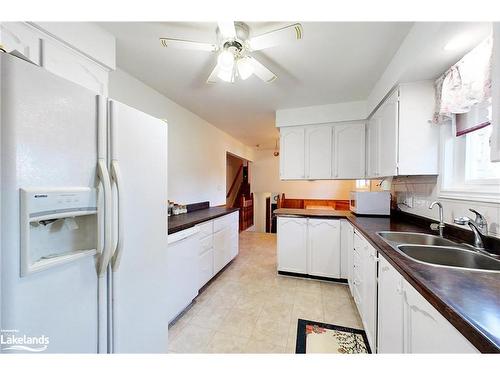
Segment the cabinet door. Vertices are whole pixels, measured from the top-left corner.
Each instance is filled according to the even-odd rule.
[[[349,284],[351,283],[352,279],[352,259],[353,237],[353,228],[351,224],[346,220],[340,220],[340,224],[341,232],[340,236],[341,246],[341,252],[340,256],[341,260],[341,264],[340,277],[348,280]]]
[[[53,73],[66,79],[74,82],[90,90],[103,95],[107,95],[108,79],[108,72],[103,68],[70,48],[45,38],[43,42],[42,66]]]
[[[352,287],[351,291],[359,312],[361,314],[363,310],[363,300],[362,295],[363,277],[364,279],[363,270],[363,263],[362,263],[364,251],[364,243],[360,235],[356,232],[354,232],[353,241],[352,264],[352,281],[351,283]]]
[[[365,177],[365,123],[359,123],[357,124],[338,125],[334,127],[334,155],[333,159],[334,167],[334,172],[333,177],[337,179],[360,179]]]
[[[378,353],[404,353],[403,342],[403,309],[402,286],[402,277],[383,256],[379,256],[378,294]]]
[[[278,270],[281,271],[291,272],[305,274],[307,273],[307,243],[306,239],[307,233],[307,219],[303,218],[294,218],[278,217],[277,239],[278,241]]]
[[[213,248],[211,248],[198,256],[199,266],[199,279],[198,288],[201,289],[214,275],[214,253]]]
[[[404,349],[405,353],[478,353],[478,350],[459,332],[428,302],[407,282],[403,279],[404,311]]]
[[[398,139],[397,135],[398,129],[398,114],[399,110],[398,91],[396,90],[382,105],[380,109],[379,144],[380,146],[378,151],[379,161],[379,176],[393,176],[397,175],[397,159]]]
[[[306,178],[309,179],[332,179],[332,127],[328,125],[324,126],[307,126],[305,134],[305,148]]]
[[[334,278],[340,278],[340,224],[339,220],[318,219],[309,219],[308,224],[308,273],[310,275]]]
[[[213,242],[214,260],[214,274],[217,274],[228,262],[230,258],[231,248],[231,238],[230,227],[225,227],[214,234]]]
[[[36,31],[21,22],[2,22],[0,25],[0,43],[5,51],[10,52],[14,50],[17,50],[34,63],[40,66],[40,47],[41,41],[40,37]]]
[[[367,157],[366,155],[367,173],[368,177],[375,177],[379,176],[379,151],[380,147],[379,130],[381,121],[379,115],[380,115],[377,111],[368,122],[367,131]]]
[[[305,179],[305,131],[303,127],[291,127],[289,128],[280,128],[280,175],[281,179]]]
[[[376,330],[377,308],[377,251],[370,245],[366,243],[364,248],[362,261],[363,267],[363,275],[362,294],[361,298],[363,298],[361,316],[372,352],[376,353]]]

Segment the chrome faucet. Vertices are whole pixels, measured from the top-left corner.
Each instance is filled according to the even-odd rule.
[[[443,219],[443,209],[442,205],[439,201],[435,201],[430,204],[429,209],[431,209],[436,205],[438,206],[439,210],[439,224],[431,224],[431,229],[434,230],[439,230],[439,233],[440,237],[443,237],[443,232],[445,225]]]
[[[471,208],[468,210],[470,211],[476,215],[474,222],[477,228],[481,234],[487,235],[488,233],[488,225],[486,220],[484,216],[477,211]]]
[[[471,220],[470,219],[467,223],[471,229],[474,234],[474,248],[478,250],[484,250],[484,244],[482,240],[482,234],[480,229],[479,229],[477,224]]]

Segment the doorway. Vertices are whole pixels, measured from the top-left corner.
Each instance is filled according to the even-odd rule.
[[[236,208],[240,208],[240,231],[247,230],[253,226],[253,208],[254,206],[253,197],[249,180],[250,168],[251,163],[247,160],[230,153],[226,153],[226,207]]]

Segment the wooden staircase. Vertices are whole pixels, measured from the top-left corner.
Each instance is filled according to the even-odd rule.
[[[243,231],[247,229],[252,226],[254,222],[253,217],[254,206],[253,193],[251,193],[251,189],[248,180],[248,166],[244,166],[242,165],[238,171],[232,184],[227,194],[227,198],[229,198],[233,192],[234,189],[238,189],[236,196],[231,206],[240,209],[239,214],[239,230]],[[236,182],[238,181],[240,172],[243,176],[242,180],[238,188]]]

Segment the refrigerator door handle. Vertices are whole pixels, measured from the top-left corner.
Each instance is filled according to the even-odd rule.
[[[103,186],[104,198],[104,245],[98,265],[98,276],[102,277],[105,273],[112,254],[112,243],[111,239],[112,227],[112,201],[110,177],[104,159],[98,159],[98,176]]]
[[[112,160],[110,170],[111,168],[111,180],[115,183],[117,192],[117,238],[116,245],[113,252],[112,264],[112,268],[113,272],[117,271],[119,267],[123,248],[123,194],[121,182],[121,174],[119,164],[117,160]]]

